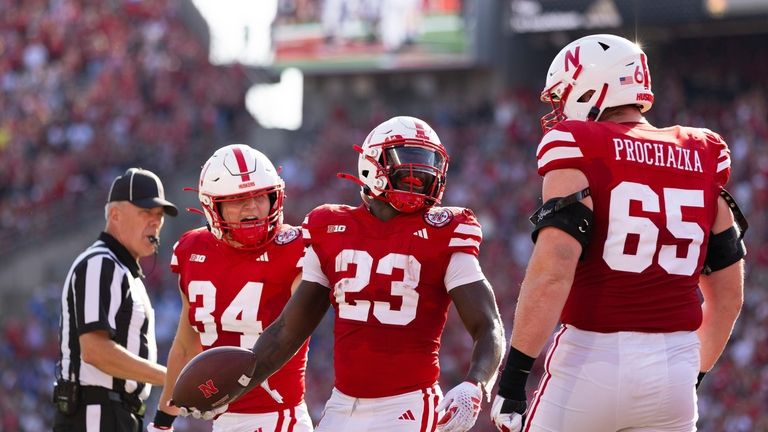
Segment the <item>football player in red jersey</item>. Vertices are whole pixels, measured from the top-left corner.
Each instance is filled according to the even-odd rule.
[[[720,136],[708,130],[681,126],[655,128],[642,115],[652,106],[653,96],[645,53],[634,43],[611,34],[582,37],[563,48],[550,67],[542,100],[552,103],[555,111],[541,120],[545,133],[537,149],[538,173],[543,176],[543,205],[532,217],[535,245],[522,286],[514,321],[510,350],[490,415],[501,431],[637,431],[695,431],[697,416],[695,388],[723,351],[740,311],[743,298],[743,235],[747,223],[724,188],[730,173],[729,149]],[[526,400],[525,383],[531,367],[560,319],[561,323],[546,357],[543,376],[529,405]]]
[[[335,311],[334,350],[335,387],[316,430],[337,432],[382,431],[467,431],[474,425],[483,398],[494,383],[504,348],[503,330],[492,290],[483,274],[477,258],[482,237],[480,225],[471,210],[454,207],[438,207],[445,186],[448,157],[436,133],[423,121],[410,117],[396,117],[379,125],[370,133],[359,151],[359,178],[348,176],[362,186],[363,205],[356,207],[341,205],[323,205],[310,212],[302,225],[306,247],[303,280],[277,320],[265,330],[253,348],[256,357],[252,386],[267,378],[295,353],[332,305]],[[452,301],[474,342],[470,364],[465,381],[448,392],[443,399],[438,383],[440,339]]]
[[[175,246],[171,264],[172,271],[179,274],[182,308],[177,332],[169,354],[167,379],[160,400],[158,414],[149,430],[169,430],[180,408],[167,405],[179,373],[188,361],[203,350],[219,346],[235,346],[251,348],[262,332],[280,313],[300,280],[303,245],[300,229],[283,223],[284,184],[270,160],[262,153],[246,145],[236,144],[223,147],[215,152],[202,168],[199,185],[199,198],[208,226],[184,233]],[[217,417],[213,423],[213,431],[312,431],[312,425],[304,400],[304,375],[306,366],[307,342],[302,340],[286,365],[261,385],[228,406],[227,412]]]

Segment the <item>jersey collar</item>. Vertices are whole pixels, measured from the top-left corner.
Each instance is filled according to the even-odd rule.
[[[102,232],[99,236],[99,240],[105,243],[108,249],[113,252],[120,262],[128,268],[134,278],[139,277],[143,278],[144,276],[139,263],[121,243],[108,233]]]

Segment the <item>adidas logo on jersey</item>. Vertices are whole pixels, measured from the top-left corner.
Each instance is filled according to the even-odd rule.
[[[269,260],[267,252],[265,252],[254,261],[263,262],[269,262]]]
[[[422,228],[422,229],[416,231],[412,234],[414,235],[421,238],[427,239],[429,238],[427,232],[426,228]]]
[[[399,417],[397,418],[400,420],[407,420],[414,421],[416,420],[411,410],[408,410]]]
[[[205,262],[206,258],[206,256],[205,255],[195,254],[191,254],[189,260],[189,261],[193,262],[197,262],[201,263]]]

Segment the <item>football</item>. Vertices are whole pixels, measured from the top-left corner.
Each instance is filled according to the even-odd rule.
[[[194,408],[202,412],[213,410],[231,402],[243,394],[250,381],[250,374],[254,367],[253,352],[247,349],[231,346],[212,348],[204,351],[196,356],[183,368],[178,377],[172,394],[173,404],[179,407]]]

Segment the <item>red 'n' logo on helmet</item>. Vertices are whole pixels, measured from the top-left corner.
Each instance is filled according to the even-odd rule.
[[[212,380],[209,379],[203,384],[198,385],[198,389],[202,392],[204,397],[207,399],[218,393],[219,391],[215,386]]]
[[[580,46],[576,46],[574,51],[570,51],[570,50],[566,52],[564,62],[565,60],[565,72],[568,72],[569,68],[569,64],[572,64],[575,68],[580,65],[580,61],[579,57],[580,53]]]

